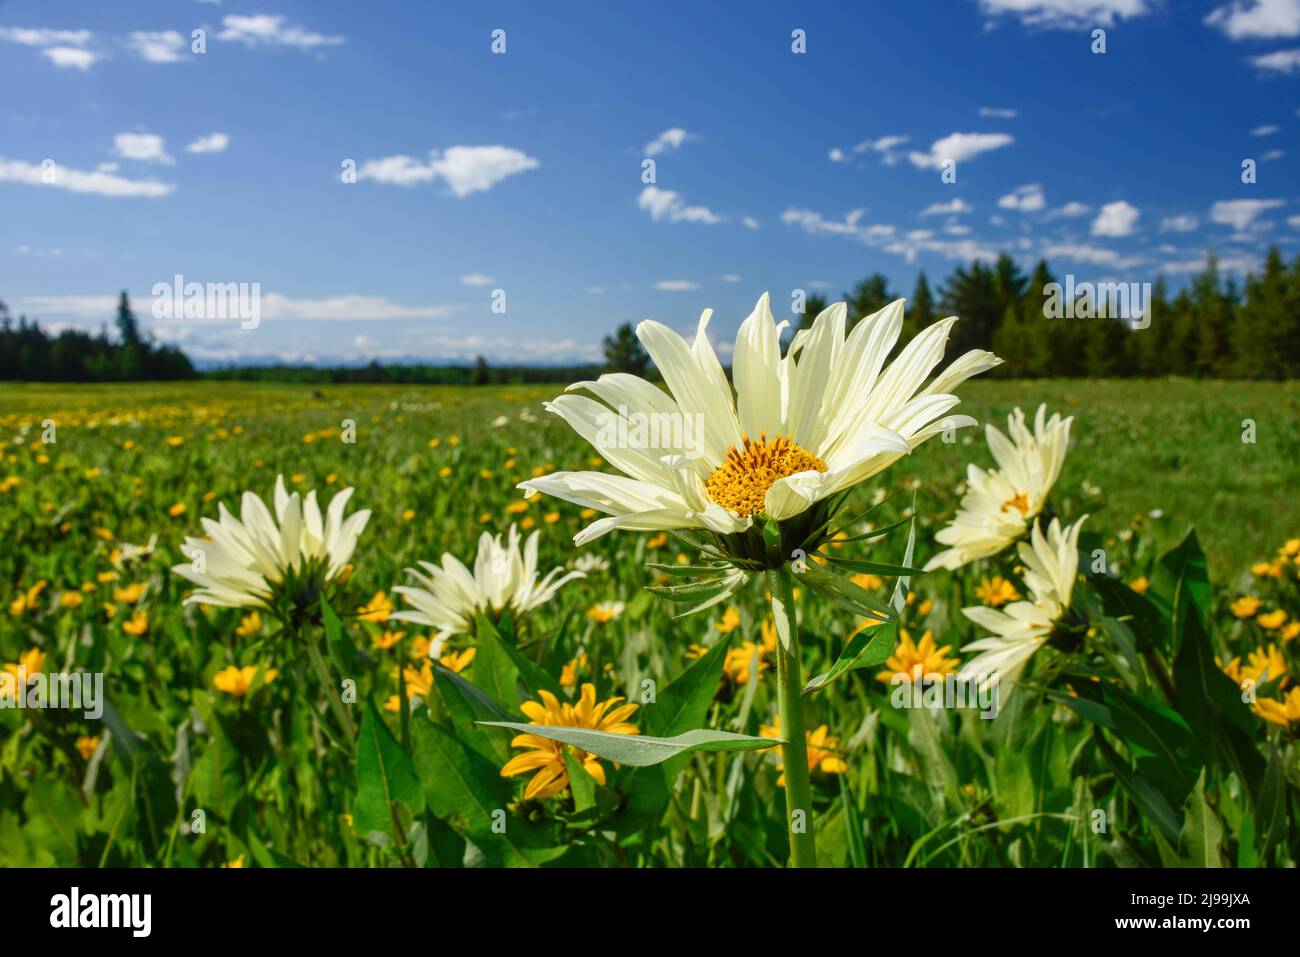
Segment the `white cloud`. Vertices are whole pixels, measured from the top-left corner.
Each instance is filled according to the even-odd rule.
[[[675,127],[664,131],[644,146],[644,154],[648,157],[655,157],[666,151],[675,150],[681,147],[684,142],[695,137],[683,128]]]
[[[365,161],[358,171],[358,178],[392,185],[411,186],[442,179],[459,199],[476,192],[487,190],[508,177],[540,166],[540,162],[520,150],[499,146],[453,146],[442,152],[431,151],[427,162],[403,155]]]
[[[1017,110],[1010,108],[981,107],[978,114],[982,117],[986,117],[1006,119],[1011,119],[1017,117]]]
[[[1300,215],[1295,215],[1287,217],[1286,223],[1293,229],[1300,230]]]
[[[169,165],[176,161],[165,151],[163,138],[159,135],[146,133],[119,133],[114,136],[115,153],[124,159],[140,162],[159,163]]]
[[[898,152],[898,148],[909,141],[910,136],[899,134],[889,134],[873,140],[867,140],[860,142],[847,151],[838,147],[832,148],[828,154],[832,162],[846,162],[854,155],[859,155],[870,152],[878,154],[882,163],[886,165],[893,165],[900,159],[902,154]]]
[[[945,203],[934,203],[922,210],[919,216],[924,217],[934,215],[955,215],[969,213],[974,208],[959,197]]]
[[[950,259],[991,261],[996,259],[997,252],[973,239],[937,239],[930,230],[914,230],[900,237],[895,226],[888,224],[863,224],[862,219],[866,210],[856,208],[839,221],[827,219],[815,211],[792,207],[785,211],[781,218],[785,224],[798,226],[808,233],[833,235],[855,240],[869,246],[881,247],[888,252],[904,256],[910,263],[919,252],[933,252]]]
[[[638,207],[647,212],[653,221],[690,222],[708,224],[716,224],[722,222],[722,218],[706,207],[688,205],[679,193],[669,190],[664,190],[652,185],[644,188],[637,200]]]
[[[1077,201],[1071,201],[1051,211],[1047,215],[1047,219],[1066,218],[1076,218],[1084,216],[1091,212],[1091,206]]]
[[[1230,225],[1239,232],[1251,226],[1259,215],[1267,210],[1283,206],[1285,201],[1278,199],[1241,199],[1228,201],[1217,201],[1211,207],[1209,217],[1211,221],[1220,224]]]
[[[64,30],[41,28],[0,27],[0,40],[36,47],[61,46],[86,46],[93,36],[89,30]]]
[[[1091,228],[1092,235],[1097,236],[1124,237],[1132,234],[1136,222],[1140,215],[1140,210],[1125,201],[1121,200],[1103,205]]]
[[[680,292],[685,291],[691,291],[699,288],[698,283],[688,280],[678,279],[676,280],[664,280],[655,283],[653,288],[660,291]]]
[[[473,287],[482,287],[492,285],[495,280],[493,277],[478,273],[473,273],[460,276],[460,284]]]
[[[187,152],[196,153],[213,153],[225,151],[229,144],[229,138],[226,133],[217,132],[201,137],[185,147]]]
[[[922,168],[938,168],[947,160],[958,162],[974,158],[982,153],[1009,145],[1015,140],[1011,135],[1003,133],[955,133],[933,142],[928,153],[913,151],[909,154],[910,161],[916,166]]]
[[[130,49],[147,62],[160,63],[171,63],[180,61],[187,46],[185,38],[177,31],[158,31],[154,32],[136,31],[130,34],[126,42]]]
[[[847,157],[843,150],[837,147],[830,149],[828,156],[832,162],[845,162]]]
[[[159,197],[169,195],[176,186],[151,180],[131,180],[100,171],[88,172],[60,166],[53,167],[53,182],[46,182],[46,172],[41,165],[27,163],[20,160],[8,160],[0,155],[0,182],[12,182],[63,189],[79,193],[88,193],[107,196],[136,197]]]
[[[1198,217],[1191,215],[1178,215],[1170,217],[1166,217],[1162,219],[1159,232],[1187,232],[1194,231],[1199,225]]]
[[[745,228],[752,230],[758,230],[761,226],[760,221],[751,216],[744,216],[741,221]]]
[[[1300,47],[1251,57],[1250,61],[1254,66],[1262,70],[1281,73],[1290,74],[1300,69]]]
[[[306,50],[341,44],[345,41],[342,36],[328,36],[309,31],[302,27],[287,23],[285,16],[260,14],[249,16],[231,15],[223,17],[222,22],[224,29],[215,36],[218,40],[243,42],[249,48],[281,46],[288,46]]]
[[[451,317],[455,307],[447,305],[424,305],[412,306],[396,303],[386,297],[357,294],[349,294],[320,298],[297,298],[270,291],[261,295],[261,312],[263,320],[325,320],[332,321],[410,319],[442,319]]]
[[[729,273],[719,276],[720,281],[731,283],[738,283],[742,281],[742,278],[739,274]]]
[[[1236,0],[1212,11],[1203,21],[1208,25],[1217,27],[1232,39],[1291,37],[1300,35],[1300,0]]]
[[[1260,158],[1261,162],[1271,162],[1283,158],[1286,154],[1284,150],[1278,149],[1273,149],[1262,154]]]
[[[1081,29],[1099,26],[1112,26],[1116,20],[1143,15],[1151,11],[1146,0],[980,0],[981,11],[989,18],[1005,15],[1016,17],[1024,26],[1051,29]]]
[[[1116,251],[1087,244],[1058,243],[1048,245],[1044,250],[1044,256],[1050,259],[1057,258],[1096,265],[1121,267],[1134,264],[1137,260],[1123,258]]]
[[[1250,130],[1250,135],[1257,137],[1269,136],[1280,131],[1280,127],[1276,125],[1270,124],[1257,127]]]
[[[1018,210],[1022,212],[1029,212],[1041,210],[1046,206],[1045,197],[1041,185],[1035,183],[1023,185],[1016,188],[1013,192],[1003,196],[998,201],[999,208]]]
[[[41,53],[49,59],[56,67],[77,69],[85,71],[99,59],[98,54],[86,49],[59,46],[42,49]]]

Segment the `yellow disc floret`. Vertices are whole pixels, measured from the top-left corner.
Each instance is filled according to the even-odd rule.
[[[724,461],[706,480],[706,489],[712,501],[744,517],[764,510],[767,491],[777,480],[805,471],[827,472],[827,467],[823,460],[804,449],[785,435],[769,440],[764,433],[757,442],[743,435],[743,449],[729,447]]]

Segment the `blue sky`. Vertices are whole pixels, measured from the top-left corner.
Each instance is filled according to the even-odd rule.
[[[128,289],[146,326],[200,360],[354,361],[403,357],[545,362],[595,358],[600,337],[621,322],[653,318],[687,331],[705,306],[716,309],[713,331],[724,346],[761,291],[770,290],[779,316],[796,288],[836,297],[861,276],[879,269],[907,296],[921,268],[936,282],[960,262],[1008,250],[1029,269],[1040,256],[1081,280],[1184,281],[1212,249],[1231,271],[1250,270],[1272,243],[1294,256],[1300,227],[1295,161],[1300,147],[1300,0],[911,0],[905,3],[410,3],[261,0],[57,3],[9,0],[0,11],[0,299],[50,325],[100,326],[118,290]],[[228,318],[153,319],[151,289],[180,273],[188,283],[259,283],[262,323],[250,331]],[[1257,183],[1242,183],[1242,160],[1255,160]],[[956,183],[941,181],[942,160],[955,160]],[[792,52],[792,30],[805,30],[806,53]],[[203,29],[207,52],[191,52],[193,30]],[[505,53],[492,53],[493,30],[505,30]],[[494,290],[505,291],[505,315],[491,311]],[[1106,53],[1092,52],[1096,27],[1105,29]],[[655,183],[643,183],[644,159],[655,160]],[[44,161],[53,161],[55,183],[41,182]],[[355,163],[356,182],[343,183],[346,160]]]

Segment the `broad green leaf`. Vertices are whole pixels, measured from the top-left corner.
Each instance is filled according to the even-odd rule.
[[[1218,868],[1223,866],[1221,847],[1223,836],[1223,826],[1218,816],[1208,803],[1204,793],[1204,773],[1201,774],[1184,807],[1184,822],[1178,838],[1179,857],[1190,866],[1201,868]]]
[[[459,737],[487,759],[503,763],[509,758],[508,736],[502,732],[489,730],[475,724],[480,720],[511,720],[515,717],[485,692],[440,663],[434,663],[435,686]]]
[[[353,806],[354,826],[359,835],[367,836],[374,832],[385,834],[395,847],[404,845],[410,825],[425,808],[424,793],[410,757],[395,740],[371,701],[367,702],[358,736],[355,768],[356,778],[356,793]]]
[[[1147,595],[1165,616],[1169,623],[1166,648],[1176,654],[1180,648],[1187,616],[1194,611],[1203,621],[1207,620],[1211,596],[1206,560],[1193,530],[1181,543],[1163,557],[1152,575]]]
[[[1163,795],[1147,781],[1135,775],[1126,761],[1107,743],[1100,728],[1094,728],[1093,740],[1103,758],[1111,769],[1117,779],[1137,805],[1143,817],[1160,830],[1169,841],[1177,841],[1180,829],[1179,819]]]
[[[706,729],[698,729],[667,738],[644,735],[624,735],[579,728],[508,722],[480,722],[484,724],[506,727],[519,733],[531,734],[572,745],[597,756],[629,767],[645,767],[661,763],[679,755],[697,751],[730,751],[769,748],[779,744],[779,740]]]

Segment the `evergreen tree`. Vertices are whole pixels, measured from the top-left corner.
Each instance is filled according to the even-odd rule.
[[[612,336],[607,335],[603,340],[602,346],[605,360],[604,372],[622,372],[644,377],[650,362],[648,355],[638,339],[631,323],[625,322],[618,327]]]
[[[878,272],[872,274],[858,283],[851,292],[844,294],[848,310],[847,330],[852,330],[860,320],[869,316],[878,311],[898,297],[889,290],[887,278]]]
[[[826,296],[819,294],[813,294],[806,297],[803,312],[800,320],[799,329],[810,329],[818,315],[828,307]]]

